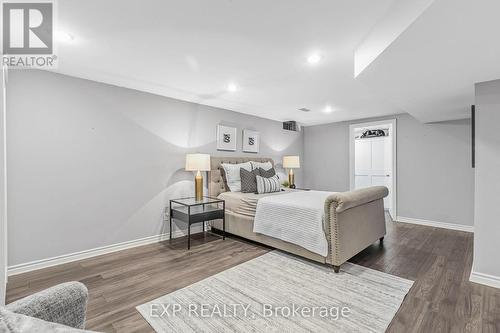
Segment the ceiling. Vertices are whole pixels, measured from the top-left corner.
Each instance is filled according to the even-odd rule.
[[[409,112],[422,120],[463,117],[473,95],[473,81],[498,75],[498,49],[496,23],[477,22],[484,28],[496,28],[476,41],[477,33],[469,32],[470,10],[474,3],[492,3],[496,1],[444,0],[418,0],[423,5],[415,6],[415,0],[247,0],[157,0],[139,1],[66,0],[58,2],[57,28],[74,36],[74,41],[57,43],[59,66],[56,71],[65,74],[281,121],[296,120],[307,125]],[[354,77],[355,52],[369,50],[371,42],[385,40]],[[487,47],[488,57],[481,57],[482,63],[467,67],[477,55],[470,47],[487,40],[493,45]],[[322,57],[318,64],[309,64],[306,59],[315,52]],[[234,84],[238,90],[232,92],[227,90],[228,84]],[[474,44],[462,45],[462,38]],[[471,14],[482,15],[475,7]],[[488,12],[488,18],[493,18],[496,12]],[[330,113],[323,112],[328,105],[332,109]],[[306,112],[297,110],[305,107],[312,111]]]
[[[470,117],[470,105],[474,104],[474,83],[500,78],[500,44],[499,40],[500,24],[498,17],[500,10],[500,0],[436,0],[356,78],[371,88],[374,93],[385,98],[423,122],[434,122]]]

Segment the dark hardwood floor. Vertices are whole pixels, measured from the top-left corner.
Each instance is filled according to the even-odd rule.
[[[90,296],[87,325],[88,329],[105,332],[154,332],[135,309],[136,306],[200,280],[268,252],[269,248],[234,237],[224,240],[209,234],[197,234],[192,244],[191,251],[187,251],[185,238],[148,245],[80,261],[10,277],[7,292],[7,303],[61,282],[76,280],[83,282],[89,288]],[[473,236],[469,233],[398,223],[389,222],[383,248],[376,243],[352,259],[351,262],[416,281],[389,328],[388,332],[500,332],[500,290],[468,282],[472,261]]]

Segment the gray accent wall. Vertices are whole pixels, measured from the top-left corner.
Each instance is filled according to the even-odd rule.
[[[303,133],[282,130],[282,123],[229,111],[44,71],[20,70],[10,72],[8,87],[8,150],[9,266],[138,239],[168,232],[168,223],[164,223],[164,210],[170,198],[188,196],[194,193],[193,173],[184,171],[185,154],[191,152],[209,153],[215,156],[271,156],[280,166],[282,155],[303,155]],[[238,152],[220,152],[216,150],[216,127],[219,123],[238,127]],[[241,152],[241,136],[243,127],[260,131],[260,154],[256,155]],[[302,186],[300,169],[297,175],[297,184]],[[180,224],[175,229],[185,229],[185,225]]]
[[[500,280],[500,266],[498,258],[500,251],[500,140],[499,132],[500,125],[500,80],[477,83],[475,88],[476,96],[476,157],[475,180],[475,216],[474,253],[473,272],[493,277],[498,288]]]
[[[424,124],[407,114],[401,114],[393,117],[397,119],[397,180],[398,190],[397,197],[398,215],[403,217],[464,225],[473,225],[474,207],[474,172],[471,166],[471,120],[459,120],[428,124]],[[333,191],[349,191],[349,125],[374,120],[391,119],[391,117],[335,123],[306,127],[304,131],[304,177],[305,186],[317,189]]]

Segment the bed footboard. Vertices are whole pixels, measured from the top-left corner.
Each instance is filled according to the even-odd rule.
[[[325,203],[325,216],[327,217],[325,223],[326,230],[330,251],[330,259],[335,271],[338,272],[340,265],[348,260],[376,241],[384,237],[386,231],[383,198],[388,195],[388,188],[381,186],[376,186],[352,191],[331,194],[327,199]]]

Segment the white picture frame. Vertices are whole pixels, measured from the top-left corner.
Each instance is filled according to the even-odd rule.
[[[236,151],[237,145],[237,129],[234,127],[225,126],[218,124],[217,127],[217,150],[228,151]]]
[[[255,153],[259,153],[260,140],[260,136],[259,132],[251,130],[245,129],[243,131],[243,140],[242,148],[243,152]]]

